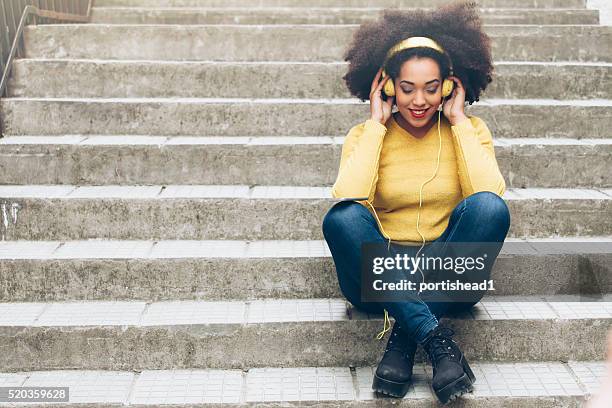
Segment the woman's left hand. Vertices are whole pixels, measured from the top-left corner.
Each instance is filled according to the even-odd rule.
[[[443,104],[443,113],[452,125],[454,126],[463,121],[468,119],[468,118],[464,111],[465,99],[465,90],[460,79],[455,76],[449,76],[449,79],[453,80],[455,84],[453,91]]]

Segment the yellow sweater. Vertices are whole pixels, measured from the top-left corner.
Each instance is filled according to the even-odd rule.
[[[423,241],[416,230],[417,212],[419,205],[419,189],[422,183],[429,179],[435,171],[439,142],[437,122],[421,140],[414,137],[399,125],[393,116],[383,125],[370,119],[350,129],[343,145],[339,172],[331,193],[334,198],[368,198],[375,208],[384,237],[398,243],[412,245]],[[505,182],[499,170],[494,151],[491,134],[485,123],[480,118],[472,116],[453,127],[442,114],[440,129],[442,144],[439,169],[435,178],[424,186],[419,228],[427,243],[433,241],[443,233],[447,226],[452,210],[464,198],[478,191],[490,191],[502,196],[505,190]],[[372,211],[365,201],[358,201],[363,205]]]

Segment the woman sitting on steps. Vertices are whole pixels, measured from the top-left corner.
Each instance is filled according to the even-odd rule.
[[[355,307],[365,312],[385,314],[385,328],[381,334],[387,331],[388,313],[396,319],[384,353],[374,377],[373,389],[384,395],[403,397],[410,386],[415,352],[419,344],[424,348],[433,366],[432,388],[443,403],[472,390],[474,376],[450,329],[439,326],[438,321],[445,314],[468,309],[480,300],[485,292],[478,292],[468,301],[430,301],[415,291],[404,301],[365,301],[362,297],[362,243],[379,243],[392,253],[444,255],[452,243],[493,243],[484,273],[488,276],[508,232],[510,221],[509,209],[501,197],[505,190],[505,183],[497,165],[490,132],[483,119],[464,113],[465,102],[474,103],[490,81],[493,68],[489,37],[483,32],[475,2],[451,4],[433,11],[412,11],[386,10],[379,21],[365,23],[358,29],[345,58],[350,64],[344,79],[351,93],[363,101],[370,100],[370,118],[350,129],[343,145],[339,172],[331,193],[334,197],[344,199],[329,210],[323,221],[323,234],[333,256],[341,292]],[[461,250],[455,250],[455,255],[462,255]]]

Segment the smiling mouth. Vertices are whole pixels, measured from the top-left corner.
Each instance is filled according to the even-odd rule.
[[[412,112],[418,115],[420,115],[424,114],[427,110],[427,109],[420,110],[408,109]]]
[[[427,113],[428,109],[421,110],[417,110],[409,109],[410,113],[413,118],[418,120],[423,119],[426,117],[426,111]]]

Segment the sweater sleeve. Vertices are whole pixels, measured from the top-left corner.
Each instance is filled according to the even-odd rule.
[[[332,197],[337,198],[367,198],[372,202],[378,178],[379,158],[387,128],[378,122],[369,119],[362,123],[352,128],[345,139],[342,150],[338,175],[332,189]]]
[[[451,127],[457,160],[459,180],[464,198],[477,192],[484,191],[490,191],[502,196],[506,187],[504,179],[499,169],[495,156],[491,133],[484,121],[477,117],[469,117],[469,120],[465,120]]]

